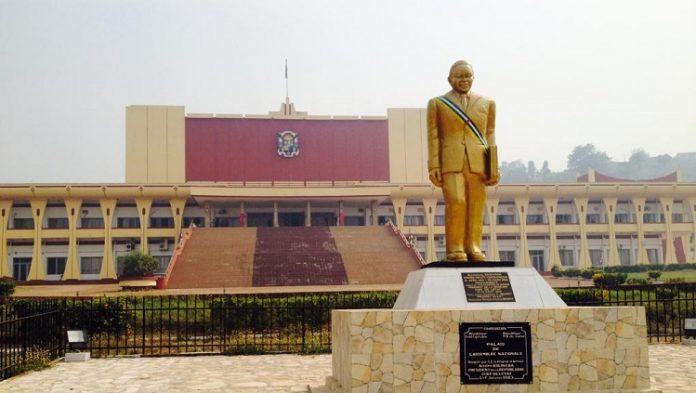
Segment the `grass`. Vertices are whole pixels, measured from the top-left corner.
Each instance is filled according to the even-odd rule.
[[[696,282],[696,269],[687,269],[689,270],[669,271],[663,271],[662,274],[658,280],[663,282],[671,278],[675,278],[679,277],[684,278],[686,282]],[[648,278],[648,272],[639,272],[637,273],[628,273],[628,278]]]

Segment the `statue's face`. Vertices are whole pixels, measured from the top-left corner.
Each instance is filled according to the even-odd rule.
[[[465,94],[469,92],[473,83],[474,75],[472,67],[468,65],[460,65],[451,70],[448,80],[453,90],[461,94],[461,93]]]

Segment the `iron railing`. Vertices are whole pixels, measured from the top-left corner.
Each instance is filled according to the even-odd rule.
[[[696,283],[681,283],[679,284],[662,284],[622,286],[607,288],[560,288],[556,290],[569,306],[641,306],[645,307],[647,330],[648,336],[651,342],[680,342],[684,334],[684,318],[696,318]]]
[[[194,353],[219,353],[240,354],[263,353],[306,353],[329,352],[331,343],[330,314],[332,309],[392,308],[398,292],[334,292],[328,293],[193,295],[43,299],[37,298],[16,298],[0,306],[0,378],[6,378],[31,366],[32,359],[54,360],[64,355],[66,348],[66,330],[86,330],[89,337],[88,347],[93,357],[100,357],[138,354],[148,356]],[[676,342],[682,339],[684,318],[696,317],[696,284],[663,284],[661,285],[625,286],[610,288],[564,288],[556,290],[569,306],[645,306],[649,339],[654,342]]]
[[[58,306],[60,302],[56,300],[44,300],[39,302],[12,301],[0,305],[0,379],[4,379],[29,369],[39,367],[63,356],[64,338],[65,333],[62,327],[62,312]]]

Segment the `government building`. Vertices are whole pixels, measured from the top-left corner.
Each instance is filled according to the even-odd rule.
[[[356,227],[394,225],[418,254],[413,256],[421,262],[444,258],[444,206],[441,191],[428,182],[425,109],[389,109],[384,117],[316,116],[297,111],[286,99],[279,111],[263,115],[187,113],[183,106],[131,106],[126,109],[126,183],[110,184],[0,184],[0,276],[11,276],[20,281],[105,281],[117,279],[118,257],[136,249],[154,256],[160,263],[159,273],[164,274],[187,228]],[[682,183],[678,172],[659,179],[638,182],[619,180],[591,170],[575,183],[555,184],[504,184],[488,188],[483,246],[490,260],[506,260],[548,272],[554,265],[565,268],[599,266],[696,262],[696,183]],[[500,129],[499,138],[504,144],[505,131]],[[205,260],[200,261],[199,269],[205,269]],[[370,264],[386,263],[377,258]]]

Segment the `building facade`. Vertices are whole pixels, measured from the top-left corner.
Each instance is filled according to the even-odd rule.
[[[0,276],[12,276],[21,281],[109,280],[117,278],[119,256],[137,248],[160,260],[160,272],[164,273],[183,229],[193,224],[206,227],[273,226],[381,225],[391,220],[417,246],[426,261],[444,258],[444,205],[440,190],[430,185],[427,174],[427,148],[424,109],[388,109],[386,117],[311,116],[297,111],[287,102],[269,115],[186,114],[183,106],[131,106],[126,109],[126,182],[121,184],[0,184]],[[651,182],[631,182],[608,178],[591,171],[576,183],[556,184],[499,185],[488,189],[483,245],[490,260],[515,260],[517,265],[548,271],[553,265],[578,268],[624,264],[696,262],[696,184],[680,182],[678,175]],[[504,129],[499,138],[504,149]]]

